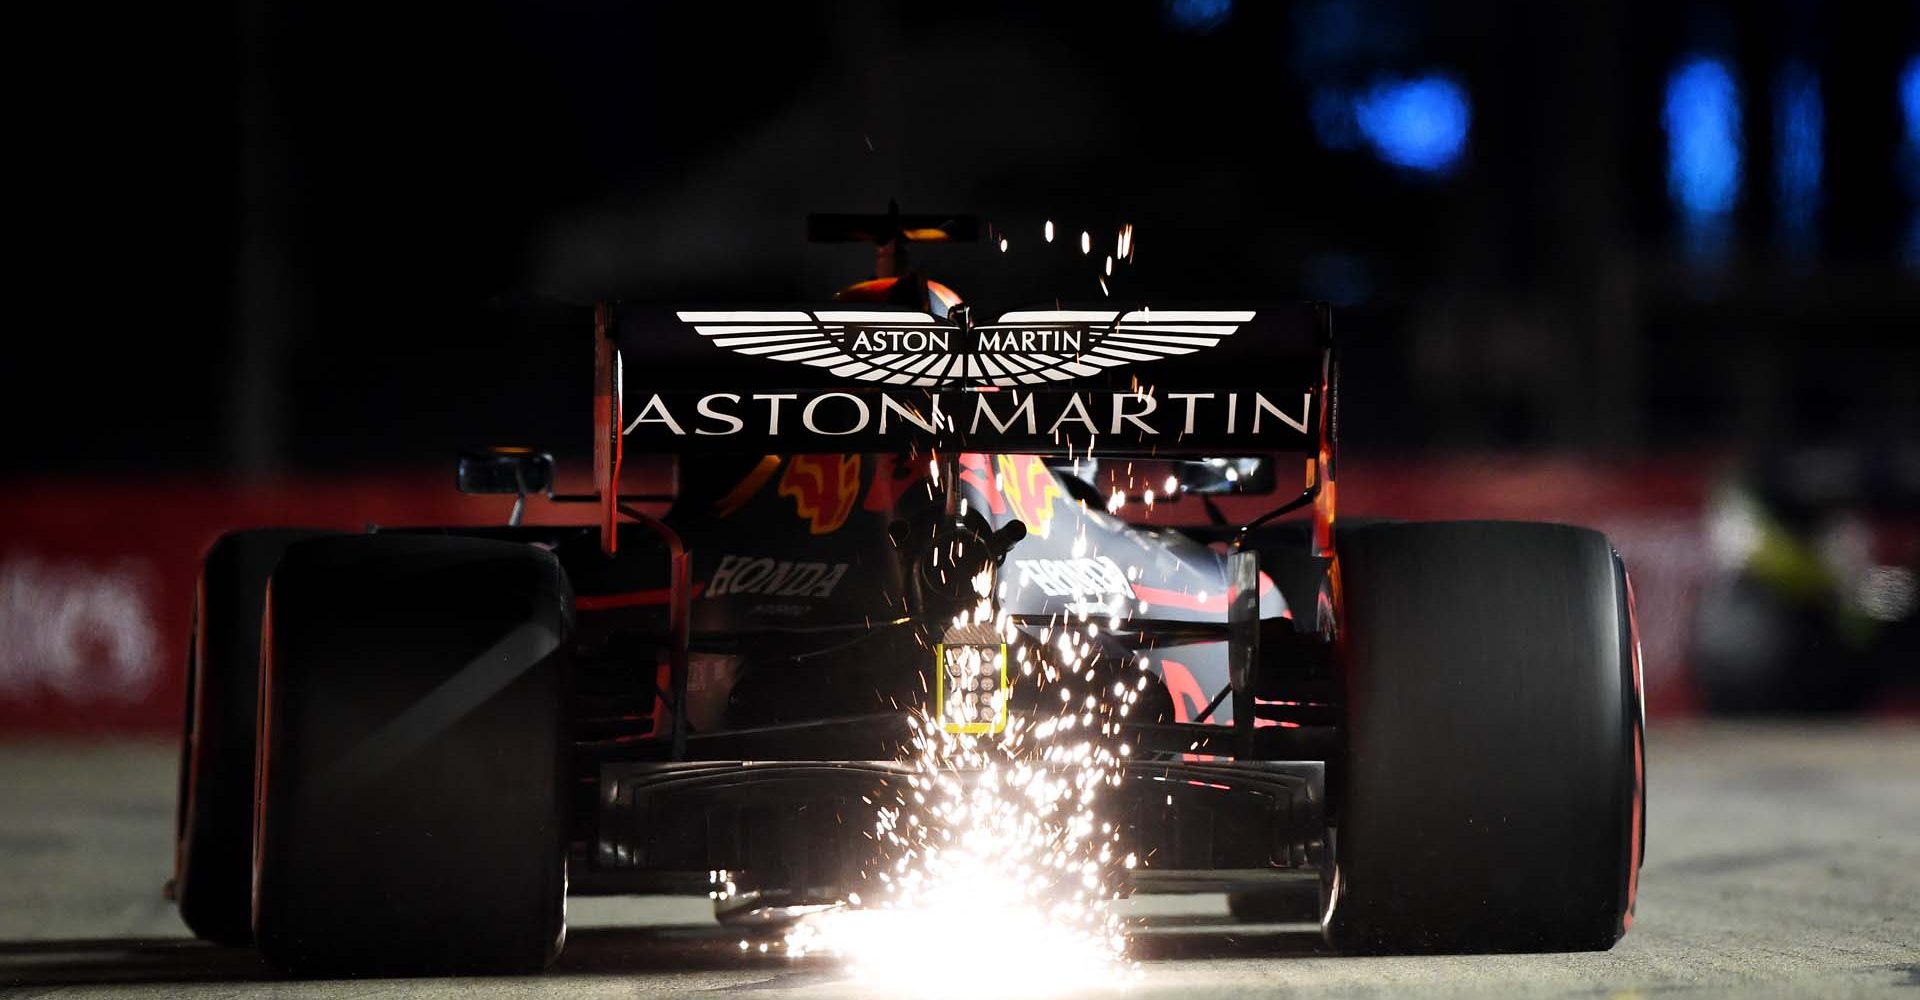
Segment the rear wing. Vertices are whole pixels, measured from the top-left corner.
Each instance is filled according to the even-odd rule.
[[[1329,309],[1324,304],[1207,308],[1061,308],[1007,312],[980,323],[963,307],[944,317],[906,307],[697,308],[619,304],[596,308],[595,470],[604,554],[616,554],[620,516],[646,524],[666,542],[674,577],[670,592],[670,672],[675,710],[673,759],[683,759],[692,587],[687,550],[671,526],[623,503],[618,484],[624,449],[670,453],[941,452],[975,451],[1077,455],[1304,452],[1306,480],[1298,496],[1242,526],[1229,559],[1227,642],[1237,741],[1249,753],[1253,745],[1253,665],[1260,662],[1259,554],[1241,544],[1255,526],[1311,504],[1313,553],[1333,558],[1337,376]],[[1329,571],[1337,601],[1338,566]]]
[[[1306,483],[1299,495],[1242,526],[1229,559],[1228,640],[1237,738],[1244,753],[1254,748],[1252,666],[1260,661],[1259,555],[1240,543],[1259,524],[1311,504],[1314,554],[1333,558],[1337,381],[1330,313],[1324,303],[1239,307],[1090,307],[1013,311],[980,322],[963,306],[944,316],[911,308],[846,303],[837,306],[745,309],[603,304],[596,308],[595,475],[603,553],[616,554],[620,517],[640,522],[665,541],[671,564],[669,673],[675,709],[672,760],[684,759],[692,593],[689,553],[672,526],[622,502],[619,486],[623,450],[676,453],[941,452],[950,463],[959,451],[1077,455],[1305,453]],[[1329,572],[1337,596],[1338,566]]]
[[[1332,320],[1324,303],[1230,307],[1061,308],[1005,312],[990,320],[960,309],[945,317],[909,308],[876,305],[735,309],[616,304],[598,310],[600,445],[633,452],[738,453],[981,451],[1067,455],[1299,453],[1317,457],[1331,442]]]

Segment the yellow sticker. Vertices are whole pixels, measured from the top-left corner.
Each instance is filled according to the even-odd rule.
[[[962,734],[997,734],[1004,730],[1007,722],[1009,681],[1007,647],[1004,643],[996,645],[941,644],[935,646],[936,667],[935,710],[945,732]]]

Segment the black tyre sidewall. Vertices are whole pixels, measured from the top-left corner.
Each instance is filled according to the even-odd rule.
[[[1372,952],[1549,951],[1606,949],[1628,925],[1644,817],[1640,699],[1625,573],[1603,535],[1567,526],[1492,522],[1387,525],[1355,532],[1340,544],[1340,660],[1346,697],[1343,749],[1332,770],[1333,884],[1326,929],[1330,943],[1341,950]]]

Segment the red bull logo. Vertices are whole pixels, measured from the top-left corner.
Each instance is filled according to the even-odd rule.
[[[811,533],[817,535],[833,533],[843,526],[860,495],[861,462],[858,454],[804,454],[790,456],[777,488],[778,496],[794,498],[798,514],[808,519]]]
[[[1003,455],[998,456],[1000,488],[1015,516],[1025,523],[1029,532],[1043,538],[1049,535],[1055,500],[1062,494],[1053,473],[1040,457],[1031,455]]]

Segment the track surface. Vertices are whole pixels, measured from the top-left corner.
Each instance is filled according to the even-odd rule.
[[[1656,727],[1652,744],[1649,852],[1634,930],[1606,954],[1361,959],[1325,955],[1310,927],[1240,928],[1227,923],[1221,899],[1150,900],[1131,947],[1142,972],[1124,996],[1416,995],[1515,996],[1787,995],[1920,997],[1920,727],[1878,724],[1855,727]],[[572,907],[576,928],[559,966],[545,978],[371,983],[269,982],[252,956],[193,943],[158,890],[168,873],[174,788],[173,750],[158,746],[66,747],[0,745],[0,992],[69,996],[188,997],[265,993],[281,996],[678,996],[733,991],[815,997],[870,994],[830,963],[741,955],[737,935],[711,925],[704,900],[579,900]],[[929,970],[942,964],[929,941]]]

